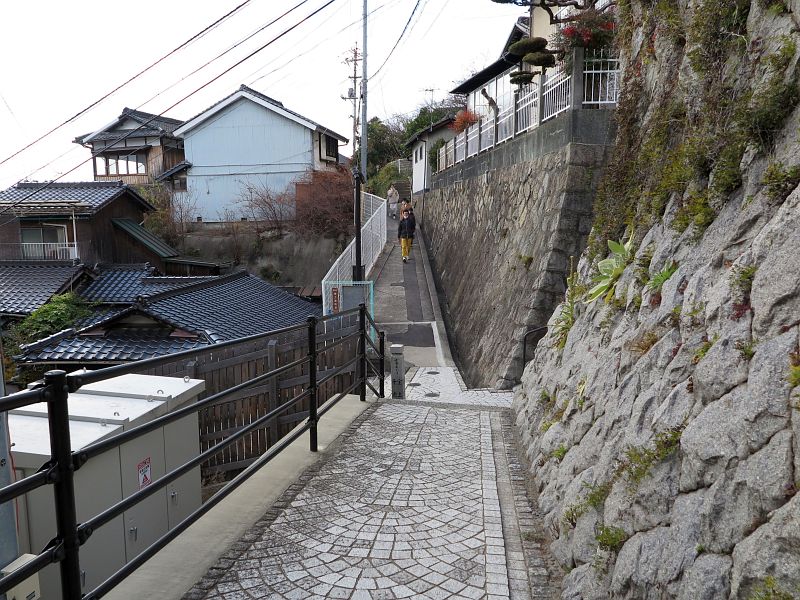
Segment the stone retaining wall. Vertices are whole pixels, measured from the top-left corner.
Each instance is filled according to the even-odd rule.
[[[578,111],[568,113],[527,134],[470,159],[436,177],[433,191],[426,194],[421,220],[438,283],[442,290],[446,316],[460,365],[470,385],[509,388],[521,375],[522,337],[527,329],[545,324],[563,295],[571,257],[580,255],[591,227],[591,202],[605,156],[605,146],[597,143],[611,138],[608,111]]]

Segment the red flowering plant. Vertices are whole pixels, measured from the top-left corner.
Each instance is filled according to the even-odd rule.
[[[574,47],[595,48],[606,48],[613,42],[616,26],[613,13],[606,11],[600,11],[593,9],[586,9],[576,14],[573,21],[568,22],[558,30],[552,41],[555,48],[565,51]]]
[[[579,47],[590,49],[596,49],[607,48],[613,44],[617,26],[613,13],[589,8],[576,14],[573,19],[558,29],[551,40],[553,49],[557,51],[563,58],[566,71],[571,72],[572,49]]]
[[[479,120],[478,115],[466,108],[458,111],[450,128],[456,132],[457,134],[462,132]]]

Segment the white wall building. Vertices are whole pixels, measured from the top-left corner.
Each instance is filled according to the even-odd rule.
[[[440,140],[447,142],[454,138],[455,133],[449,126],[454,120],[452,116],[447,116],[432,124],[427,128],[417,133],[408,140],[405,144],[412,149],[412,195],[416,195],[430,188],[431,176],[435,170],[431,165],[429,159],[429,150]]]
[[[238,90],[180,126],[174,133],[183,138],[186,159],[191,165],[188,172],[188,192],[196,204],[197,214],[204,221],[217,221],[248,216],[241,200],[251,190],[267,190],[272,193],[293,192],[293,183],[312,171],[332,169],[339,161],[339,144],[349,142],[346,138],[288,109],[280,102],[243,85]]]

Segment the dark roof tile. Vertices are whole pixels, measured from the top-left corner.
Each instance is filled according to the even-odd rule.
[[[111,201],[122,195],[127,193],[149,210],[155,209],[132,188],[119,181],[110,182],[21,182],[0,192],[0,206],[13,205],[13,212],[20,214],[71,214],[73,210],[77,214],[94,214]]]
[[[169,277],[153,276],[154,268],[141,265],[122,266],[103,270],[97,278],[82,292],[82,296],[89,300],[96,302],[114,304],[120,303],[131,304],[140,296],[154,295],[188,285],[211,279],[211,277]]]
[[[54,295],[69,289],[70,285],[84,273],[84,267],[80,265],[7,263],[0,263],[0,315],[27,315],[44,304]]]

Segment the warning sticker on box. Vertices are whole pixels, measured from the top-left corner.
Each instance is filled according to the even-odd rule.
[[[147,486],[152,482],[151,460],[149,456],[137,465],[138,479],[138,489],[142,489]]]

